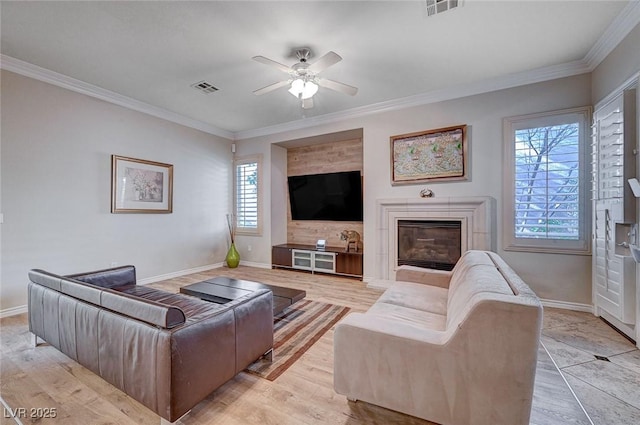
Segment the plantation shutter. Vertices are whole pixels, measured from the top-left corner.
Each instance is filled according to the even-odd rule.
[[[520,129],[515,131],[514,163],[515,167],[515,238],[535,238],[577,240],[581,237],[580,232],[580,181],[581,177],[579,134],[580,124],[578,122],[559,125]]]
[[[236,165],[236,225],[239,230],[248,229],[258,229],[258,162],[247,162],[245,163],[240,163]]]
[[[505,250],[585,255],[591,253],[590,221],[591,217],[587,192],[590,173],[587,142],[591,112],[590,106],[510,117],[503,119],[504,141],[503,198],[503,245]]]

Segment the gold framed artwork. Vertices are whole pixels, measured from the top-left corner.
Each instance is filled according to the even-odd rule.
[[[467,154],[468,146],[466,125],[448,127],[394,136],[390,137],[391,147],[391,185],[414,184],[437,181],[467,180],[468,161]]]
[[[112,155],[111,213],[172,213],[173,180],[173,165],[122,156]]]

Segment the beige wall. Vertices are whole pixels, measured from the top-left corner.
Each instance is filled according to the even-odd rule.
[[[18,309],[26,304],[27,271],[32,268],[41,268],[62,274],[109,267],[112,263],[135,264],[139,278],[147,278],[223,262],[227,248],[225,214],[230,210],[231,166],[230,141],[3,70],[1,77],[1,204],[3,209],[0,302],[0,311]],[[110,158],[113,154],[174,164],[173,214],[110,214]]]
[[[640,71],[640,23],[626,37],[596,68],[592,74],[592,103],[595,105],[629,79]]]
[[[374,114],[309,128],[238,141],[239,152],[269,152],[273,143],[363,127],[364,187],[364,238],[367,242],[364,253],[364,269],[365,279],[375,278],[377,256],[375,250],[376,227],[375,204],[377,199],[418,197],[421,189],[429,186],[437,196],[490,196],[497,199],[497,223],[501,223],[502,192],[502,121],[504,117],[587,105],[591,104],[591,80],[589,74],[488,93],[449,101]],[[470,180],[462,182],[436,183],[425,185],[390,186],[389,136],[459,124],[468,124],[470,145]],[[501,246],[501,227],[498,231],[498,251],[542,298],[581,304],[591,304],[591,258],[587,256],[536,254],[504,252]],[[264,238],[252,238],[252,250],[244,259],[269,265],[271,241],[266,234]],[[274,205],[270,214],[286,216],[286,205]],[[269,184],[282,185],[282,182],[273,182],[268,174]]]
[[[271,196],[270,211],[279,210],[283,205],[287,205],[288,200],[287,175],[287,149],[276,145],[271,145],[271,180],[273,184],[264,187],[271,187],[270,196]],[[283,244],[287,242],[287,216],[282,214],[272,214],[270,218],[271,224],[271,240],[273,245]]]

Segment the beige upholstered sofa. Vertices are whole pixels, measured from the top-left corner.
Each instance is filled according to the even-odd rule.
[[[481,251],[469,251],[464,254],[451,272],[424,269],[406,266],[399,267],[395,281],[366,313],[351,313],[336,325],[334,336],[334,389],[352,400],[360,400],[445,425],[524,425],[529,423],[542,318],[542,307],[536,295],[496,253]]]
[[[222,305],[211,303],[189,296],[171,293],[136,284],[135,268],[129,266],[64,277],[41,270],[29,271],[28,300],[29,330],[37,337],[42,339],[158,414],[165,421],[174,422],[213,391],[264,354],[270,355],[273,344],[273,298],[270,290],[259,290]]]

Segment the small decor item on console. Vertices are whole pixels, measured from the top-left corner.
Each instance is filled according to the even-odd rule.
[[[353,243],[354,247],[354,251],[358,253],[361,238],[359,232],[352,230],[345,230],[341,232],[340,237],[341,240],[346,240],[347,242],[345,251],[349,251]]]
[[[316,244],[316,250],[323,251],[325,250],[326,246],[326,240],[320,239],[319,239]]]

